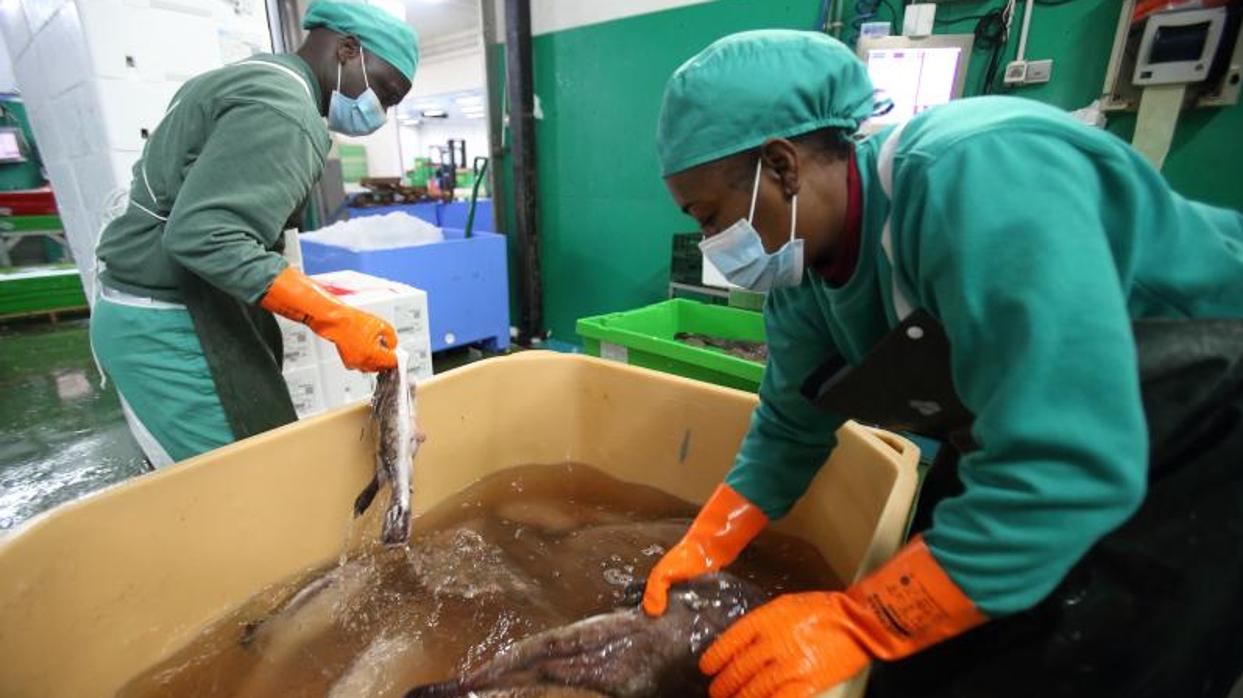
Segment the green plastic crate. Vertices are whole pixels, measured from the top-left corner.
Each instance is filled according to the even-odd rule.
[[[83,308],[87,305],[80,277],[73,264],[28,268],[8,269],[0,270],[0,317],[44,313]]]
[[[682,332],[702,334],[727,339],[751,341],[765,341],[762,315],[757,312],[681,299],[674,299],[638,309],[579,319],[576,327],[588,354],[625,361],[630,364],[742,390],[757,392],[765,365],[731,356],[722,351],[689,346],[674,339],[675,335]]]
[[[63,225],[58,215],[30,215],[28,216],[0,216],[0,232],[17,231],[27,232],[32,231],[63,231]]]

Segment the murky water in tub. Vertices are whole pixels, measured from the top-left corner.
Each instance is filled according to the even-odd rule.
[[[370,550],[260,595],[166,661],[137,676],[118,695],[128,698],[163,696],[401,697],[409,687],[444,679],[474,669],[519,638],[613,609],[625,601],[626,585],[643,579],[660,556],[680,538],[697,510],[693,505],[653,488],[620,482],[585,465],[511,467],[480,481],[416,519],[409,548]],[[841,586],[813,547],[795,538],[765,532],[729,570],[757,585],[767,594]],[[583,696],[583,692],[567,691],[558,695]]]

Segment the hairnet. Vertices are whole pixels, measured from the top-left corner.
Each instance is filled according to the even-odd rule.
[[[737,33],[718,40],[679,67],[667,82],[658,123],[657,140],[663,177],[758,146],[770,137],[792,137],[823,128],[838,127],[852,132],[874,111],[874,91],[865,66],[842,42],[816,31],[762,30]]]
[[[307,30],[322,27],[338,33],[357,37],[365,50],[384,60],[400,72],[409,80],[413,80],[419,54],[417,36],[410,26],[381,8],[361,3],[341,0],[315,0],[307,10],[302,27]]]

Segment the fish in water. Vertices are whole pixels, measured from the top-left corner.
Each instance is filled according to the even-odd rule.
[[[709,643],[746,612],[762,604],[766,597],[757,586],[726,573],[713,573],[674,587],[670,592],[668,612],[657,618],[649,618],[637,604],[549,630],[518,641],[466,676],[445,682],[417,687],[408,692],[405,698],[453,698],[477,695],[486,696],[521,690],[564,688],[586,690],[614,698],[637,698],[657,696],[707,696],[707,680],[698,669],[698,658]]]
[[[357,497],[354,506],[355,518],[368,509],[383,484],[388,483],[391,489],[390,505],[384,515],[381,540],[385,545],[393,547],[405,545],[410,537],[411,515],[411,484],[413,461],[422,438],[414,426],[414,384],[409,380],[408,368],[409,358],[407,352],[399,348],[395,352],[398,360],[397,368],[379,371],[371,403],[370,419],[376,430],[376,471],[374,477]]]

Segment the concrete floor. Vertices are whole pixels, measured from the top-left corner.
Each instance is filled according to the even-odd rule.
[[[0,424],[6,425],[0,437],[0,533],[47,509],[144,472],[142,455],[128,430],[113,386],[102,387],[90,352],[87,319],[75,319],[52,324],[43,320],[0,325]],[[433,367],[437,374],[483,358],[485,354],[471,347],[436,354]]]

